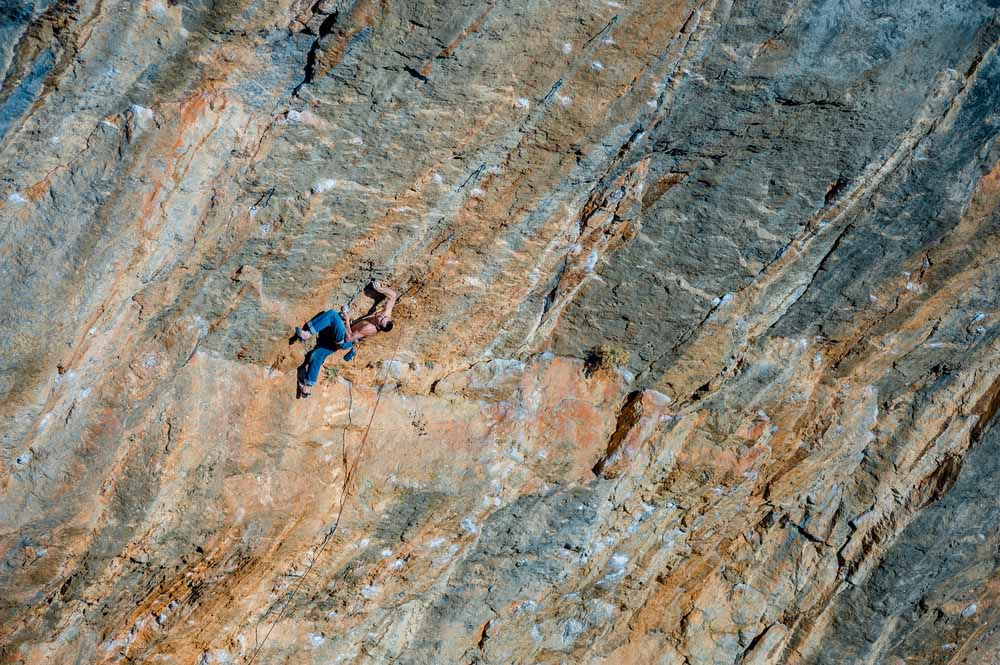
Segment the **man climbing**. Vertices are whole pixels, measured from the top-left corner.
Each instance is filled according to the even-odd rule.
[[[375,301],[368,313],[352,322],[343,307],[339,312],[328,310],[314,317],[301,328],[296,327],[294,337],[304,342],[316,334],[317,344],[307,357],[305,379],[298,382],[298,388],[301,395],[306,398],[311,394],[309,389],[315,385],[321,368],[326,359],[338,349],[347,350],[343,360],[350,361],[355,355],[355,344],[380,332],[390,332],[393,328],[392,313],[399,295],[390,288],[382,286],[378,281],[372,281],[365,290]]]

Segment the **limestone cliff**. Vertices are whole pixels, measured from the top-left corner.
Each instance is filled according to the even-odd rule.
[[[515,663],[996,665],[1000,646],[1000,431],[990,426],[1000,405],[1000,4],[995,0],[532,0],[0,0],[0,663]],[[363,344],[352,364],[331,359],[312,398],[295,399],[296,371],[308,347],[287,344],[293,326],[334,305],[369,306],[360,289],[374,276],[404,291],[393,331]]]

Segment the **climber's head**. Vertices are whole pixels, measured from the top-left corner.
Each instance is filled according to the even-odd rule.
[[[390,332],[393,328],[393,322],[388,316],[381,315],[376,318],[374,322],[378,330],[382,332]]]

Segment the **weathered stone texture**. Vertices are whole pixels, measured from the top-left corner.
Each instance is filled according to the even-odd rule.
[[[0,0],[0,663],[576,663],[686,665],[936,664],[995,665],[1000,657],[1000,470],[994,417],[1000,405],[1000,9],[993,0],[758,0],[500,1],[486,0]],[[335,303],[368,307],[361,287],[374,276],[404,290],[395,330],[363,345],[353,364],[330,360],[313,398],[295,400],[295,378],[305,350],[286,343],[293,326]]]

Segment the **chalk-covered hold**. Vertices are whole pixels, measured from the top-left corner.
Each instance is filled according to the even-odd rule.
[[[337,187],[338,183],[337,179],[325,179],[316,183],[311,189],[313,194],[319,194],[333,189]]]

